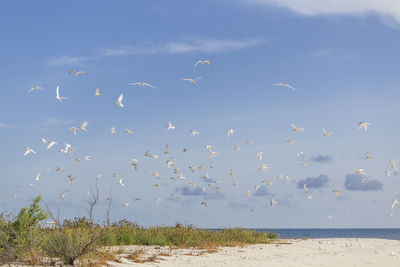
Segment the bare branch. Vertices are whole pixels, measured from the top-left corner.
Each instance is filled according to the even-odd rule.
[[[106,199],[107,203],[106,212],[106,223],[109,227],[110,223],[110,215],[112,203],[112,192],[110,188],[110,193],[108,198]]]
[[[94,218],[94,213],[93,215],[95,205],[98,203],[99,197],[99,193],[98,180],[96,179],[95,187],[93,190],[93,187],[89,193],[89,197],[88,202],[89,206],[88,211],[89,220],[92,222]]]

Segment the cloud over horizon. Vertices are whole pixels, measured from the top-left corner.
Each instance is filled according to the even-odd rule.
[[[316,155],[318,156],[311,157],[311,161],[321,163],[327,163],[331,162],[332,158],[331,156],[327,155]]]
[[[366,181],[361,183],[361,179],[366,177],[358,174],[347,174],[345,180],[345,186],[346,190],[355,191],[378,191],[383,189],[383,183],[377,180],[372,180],[366,179]]]
[[[297,188],[299,189],[303,189],[305,183],[306,185],[307,183],[307,187],[311,189],[314,188],[321,188],[326,186],[329,181],[330,180],[328,176],[324,174],[322,174],[317,177],[308,177],[304,179],[299,181],[297,184]]]
[[[199,196],[203,198],[204,199],[223,199],[225,196],[221,193],[215,191],[217,190],[210,190],[213,188],[207,188],[207,191],[203,191],[201,188],[201,187],[196,186],[196,187],[189,186],[185,186],[183,187],[175,188],[175,192],[179,193],[182,196]]]

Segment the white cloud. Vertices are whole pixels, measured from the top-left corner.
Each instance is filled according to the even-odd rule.
[[[88,61],[103,59],[103,58],[110,57],[133,55],[158,54],[179,54],[202,53],[217,53],[226,52],[243,49],[263,44],[265,42],[260,39],[243,39],[239,40],[225,39],[199,38],[190,37],[177,41],[173,41],[154,43],[148,43],[131,46],[124,46],[109,48],[101,48],[96,50],[94,56],[78,57],[64,56],[52,58],[46,62],[46,65],[53,66],[76,65],[80,65]]]
[[[288,8],[296,12],[309,16],[334,14],[339,15],[363,15],[371,13],[376,13],[386,18],[390,18],[394,20],[398,23],[400,23],[400,0],[239,0],[245,2],[258,4],[273,5]]]

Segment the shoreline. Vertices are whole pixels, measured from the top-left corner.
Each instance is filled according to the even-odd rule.
[[[124,249],[124,253],[116,255],[116,261],[108,261],[109,266],[121,267],[136,266],[159,266],[163,267],[182,266],[200,267],[207,266],[227,266],[231,267],[248,266],[260,266],[277,267],[286,266],[301,267],[318,266],[335,267],[352,266],[356,267],[371,266],[375,266],[396,267],[400,266],[400,241],[395,240],[372,238],[322,238],[318,239],[279,239],[278,243],[249,245],[237,247],[225,247],[206,249],[184,249],[155,246],[125,246],[107,247],[113,251],[122,252]],[[135,253],[135,260],[130,256]],[[288,244],[284,243],[279,241],[288,242]]]

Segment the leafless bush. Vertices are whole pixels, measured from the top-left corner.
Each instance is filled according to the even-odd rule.
[[[98,180],[96,179],[95,187],[93,190],[93,187],[89,193],[88,206],[89,204],[88,211],[88,216],[90,221],[93,221],[94,217],[94,213],[93,215],[95,205],[98,203],[99,199],[99,191]]]

